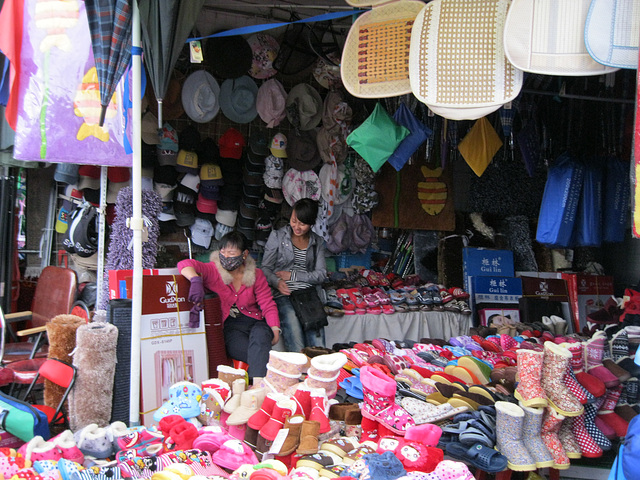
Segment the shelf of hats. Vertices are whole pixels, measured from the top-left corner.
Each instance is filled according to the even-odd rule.
[[[629,178],[633,124],[638,42],[618,32],[637,31],[638,8],[614,16],[610,2],[490,1],[347,0],[352,10],[305,22],[287,21],[255,33],[213,34],[185,44],[185,53],[172,65],[166,95],[158,102],[149,73],[142,108],[143,288],[140,425],[129,425],[132,248],[130,163],[113,161],[128,140],[120,91],[102,127],[81,107],[98,99],[93,60],[57,48],[31,47],[38,73],[22,85],[21,102],[62,91],[40,111],[21,104],[15,158],[55,162],[57,248],[84,281],[104,274],[103,291],[90,323],[76,323],[63,343],[49,332],[50,355],[61,350],[77,369],[77,380],[64,411],[69,421],[36,436],[2,422],[0,472],[7,478],[196,480],[200,478],[325,480],[330,478],[464,480],[492,475],[507,480],[512,474],[527,479],[637,477],[626,467],[638,453],[628,446],[639,405],[640,292],[636,291],[638,254],[631,254],[629,225],[640,232],[629,208],[632,188]],[[313,290],[321,305],[312,312],[323,320],[307,331],[297,302],[282,303],[298,291]],[[64,87],[37,83],[61,64],[84,74]],[[25,29],[40,32],[34,0],[25,1]],[[41,122],[47,106],[57,119],[43,148]],[[602,48],[613,36],[598,19],[636,22],[615,28],[617,45]],[[98,246],[101,219],[107,223],[105,249]],[[220,251],[246,245],[248,252],[228,257]],[[199,22],[220,11],[208,4]],[[253,304],[242,305],[239,298],[249,290]],[[43,397],[51,404],[52,387],[46,383]],[[79,2],[78,18],[86,21],[85,3]],[[71,329],[67,316],[52,323]],[[2,9],[0,25],[7,25],[7,9]],[[62,33],[51,45],[66,46]],[[81,23],[87,45],[90,27]]]

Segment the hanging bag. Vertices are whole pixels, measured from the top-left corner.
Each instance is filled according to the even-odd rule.
[[[566,247],[570,246],[575,223],[577,210],[581,192],[584,174],[584,166],[575,161],[570,155],[565,153],[559,157],[557,161],[549,170],[539,214],[536,241],[546,245],[556,247]]]
[[[296,290],[292,291],[289,297],[292,305],[304,331],[316,331],[328,325],[327,317],[322,302],[319,297],[316,288],[312,286],[301,290]]]
[[[611,243],[622,242],[624,241],[627,226],[628,216],[628,210],[630,191],[630,183],[628,174],[629,164],[615,157],[609,157],[606,163],[604,190],[603,215],[603,241]]]
[[[585,167],[581,196],[578,208],[575,232],[575,246],[584,246],[599,247],[602,242],[602,205],[603,173],[597,158]]]
[[[50,439],[50,434],[47,416],[45,413],[35,408],[27,403],[6,394],[0,391],[0,426],[2,429],[26,442],[39,435],[46,440]]]

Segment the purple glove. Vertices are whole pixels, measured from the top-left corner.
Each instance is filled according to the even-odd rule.
[[[203,304],[202,303],[204,299],[205,293],[202,277],[198,276],[194,276],[190,281],[191,283],[189,291],[188,300],[193,303]]]
[[[194,305],[190,311],[189,321],[188,326],[191,328],[198,328],[200,324],[200,311],[203,309]]]

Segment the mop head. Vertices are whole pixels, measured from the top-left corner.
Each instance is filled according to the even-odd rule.
[[[63,314],[55,317],[46,325],[48,340],[49,338],[49,358],[55,358],[63,361],[67,363],[72,363],[71,352],[75,349],[76,343],[76,332],[78,328],[86,323],[85,319],[75,315]],[[56,409],[64,393],[65,389],[45,379],[44,398],[44,404]]]
[[[77,347],[74,356],[73,365],[77,367],[78,374],[75,386],[70,396],[69,405],[69,417],[71,430],[76,431],[90,424],[95,423],[99,426],[107,426],[110,422],[113,390],[116,361],[116,351],[118,335],[118,328],[108,323],[97,323],[93,322],[80,327],[77,332]]]
[[[125,187],[120,190],[118,194],[115,208],[116,216],[111,228],[108,251],[105,266],[105,272],[101,304],[96,306],[97,309],[105,309],[109,298],[108,291],[108,270],[133,269],[133,248],[132,244],[133,232],[126,224],[127,218],[132,217],[133,211],[132,187]],[[148,232],[148,241],[142,243],[142,269],[149,269],[155,266],[158,249],[158,238],[160,233],[158,217],[162,210],[162,199],[156,192],[148,190],[142,190],[142,213]]]

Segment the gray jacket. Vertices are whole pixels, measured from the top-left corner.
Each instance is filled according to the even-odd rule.
[[[291,227],[288,225],[280,229],[273,231],[266,242],[261,268],[265,275],[269,284],[273,289],[277,290],[279,279],[274,273],[278,271],[290,271],[294,263],[294,251],[291,239]],[[294,280],[316,285],[323,283],[327,279],[324,246],[324,240],[314,232],[310,232],[309,244],[307,249],[306,264],[306,271],[297,271]]]

